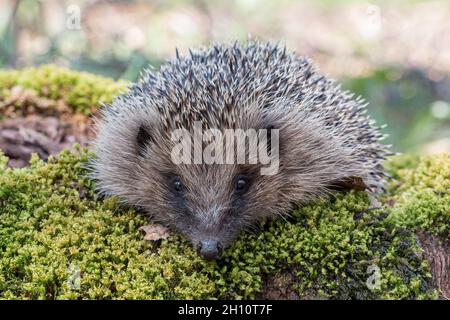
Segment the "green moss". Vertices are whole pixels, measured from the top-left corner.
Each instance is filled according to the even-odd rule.
[[[420,255],[420,250],[415,244],[414,234],[406,229],[395,230],[394,226],[385,221],[386,213],[378,210],[369,210],[369,200],[367,194],[351,192],[346,194],[338,194],[334,199],[325,199],[297,210],[293,215],[293,220],[288,222],[280,221],[271,224],[265,231],[258,235],[243,235],[225,257],[222,276],[229,281],[224,283],[222,294],[227,295],[230,289],[237,285],[241,288],[246,285],[243,296],[251,296],[260,289],[262,275],[284,271],[294,272],[297,280],[296,287],[301,297],[313,295],[317,297],[370,299],[377,298],[416,298],[427,297],[429,293],[428,276]],[[370,265],[380,270],[380,288],[372,291],[367,288],[366,283],[370,275],[367,271]],[[413,289],[417,284],[421,290]]]
[[[370,202],[366,194],[358,192],[341,193],[330,199],[324,199],[295,211],[289,221],[266,222],[258,234],[243,233],[232,247],[227,250],[222,261],[209,263],[200,259],[184,239],[176,234],[158,243],[145,242],[138,228],[146,223],[146,219],[130,209],[121,208],[114,199],[99,200],[93,191],[91,181],[86,180],[83,165],[90,155],[84,150],[74,154],[65,151],[56,159],[51,157],[47,164],[33,157],[30,168],[7,170],[2,159],[0,186],[0,298],[40,298],[45,299],[86,298],[128,298],[132,299],[153,298],[253,298],[261,292],[263,279],[280,272],[290,272],[294,277],[292,287],[301,297],[310,296],[333,298],[417,298],[434,297],[434,291],[430,288],[427,267],[416,244],[414,233],[407,222],[403,228],[396,220],[385,218],[399,213],[396,207],[391,211],[369,209]],[[420,177],[438,173],[449,164],[448,157],[424,158],[415,172],[404,176],[406,190],[420,187],[412,181],[412,176]],[[380,288],[372,291],[365,284],[370,275],[366,270],[373,265],[380,270]],[[74,269],[81,272],[80,288],[72,288],[69,284]],[[424,181],[424,188],[442,189],[436,182]],[[419,210],[427,205],[424,199],[413,207]],[[401,205],[406,207],[409,198],[405,196]]]
[[[98,201],[92,190],[90,181],[83,178],[82,164],[89,155],[84,151],[76,156],[64,151],[57,160],[52,158],[46,164],[34,157],[29,168],[17,170],[6,169],[0,180],[0,253],[0,296],[4,298],[118,298],[147,298],[204,297],[211,296],[214,288],[207,276],[207,267],[185,243],[176,237],[157,246],[144,242],[138,228],[145,224],[145,220],[130,210],[120,210],[114,200]],[[70,269],[78,268],[81,272],[81,290],[72,290],[68,284]]]
[[[391,214],[390,219],[395,221],[396,224],[410,228],[416,229],[420,229],[432,234],[439,235],[446,239],[450,239],[450,161],[449,154],[442,154],[423,157],[415,169],[405,169],[401,170],[401,176],[393,191],[395,194],[393,198],[396,202]]]
[[[10,71],[4,70],[0,70],[0,97],[6,99],[11,96],[13,88],[17,87],[29,90],[38,97],[48,98],[52,100],[61,100],[74,111],[88,115],[95,111],[100,105],[101,102],[108,103],[118,94],[126,90],[128,83],[124,81],[118,81],[116,82],[111,79],[83,72],[78,72],[52,65],[45,65],[38,68],[30,68],[19,71],[14,70]]]
[[[414,169],[417,167],[420,161],[420,156],[413,154],[400,154],[402,155],[397,155],[390,158],[385,164],[386,169],[389,174],[395,179],[399,179],[401,176],[403,170]]]

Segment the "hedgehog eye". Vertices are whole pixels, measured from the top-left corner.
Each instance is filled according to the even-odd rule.
[[[180,192],[183,190],[183,185],[180,178],[179,177],[175,177],[172,181],[172,186],[175,191]]]
[[[247,190],[249,187],[249,180],[244,176],[238,176],[235,183],[235,190],[239,192],[243,192]]]

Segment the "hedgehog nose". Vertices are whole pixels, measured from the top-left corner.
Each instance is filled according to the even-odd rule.
[[[222,251],[222,245],[217,240],[213,240],[207,239],[209,240],[203,240],[198,243],[197,248],[199,255],[203,258],[207,260],[212,260],[219,259],[221,255]]]

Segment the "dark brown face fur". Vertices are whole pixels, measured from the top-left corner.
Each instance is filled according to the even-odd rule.
[[[260,191],[264,186],[264,178],[246,168],[235,165],[183,165],[175,167],[169,172],[161,172],[155,168],[151,171],[162,181],[157,190],[152,186],[144,187],[142,196],[146,199],[142,204],[148,212],[160,212],[153,216],[162,223],[185,235],[202,256],[217,258],[221,250],[229,245],[235,237],[244,227],[254,225],[261,216],[268,213],[268,208],[263,206],[272,203],[276,205],[276,190],[262,198]],[[218,248],[215,254],[202,251],[205,242],[210,242]]]
[[[289,214],[294,205],[300,205],[330,192],[338,185],[349,187],[367,188],[373,191],[380,191],[386,176],[381,164],[388,150],[377,142],[382,136],[365,115],[363,102],[340,90],[334,83],[318,73],[308,60],[286,52],[283,48],[251,41],[247,46],[217,46],[191,53],[189,57],[180,57],[162,67],[159,72],[148,72],[140,83],[133,86],[127,94],[119,97],[110,105],[104,108],[95,143],[97,156],[92,162],[92,174],[100,193],[109,196],[117,196],[127,204],[142,208],[157,221],[184,235],[204,258],[211,259],[218,258],[222,250],[231,244],[239,231],[254,225],[263,218]],[[196,164],[177,165],[172,162],[171,154],[174,144],[170,137],[173,130],[180,128],[191,130],[194,121],[201,121],[206,129],[249,129],[274,128],[279,130],[279,172],[274,175],[260,175],[260,165]]]

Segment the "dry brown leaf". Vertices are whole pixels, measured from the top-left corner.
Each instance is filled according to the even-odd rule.
[[[373,209],[378,209],[382,208],[382,205],[380,201],[373,196],[370,196],[370,208]]]
[[[157,241],[162,239],[166,239],[170,234],[169,230],[165,227],[161,225],[157,224],[151,224],[143,226],[138,229],[141,230],[145,233],[144,240],[151,241]]]
[[[393,198],[391,198],[387,200],[386,204],[387,206],[392,208],[393,207],[395,206],[396,202],[397,201]]]

